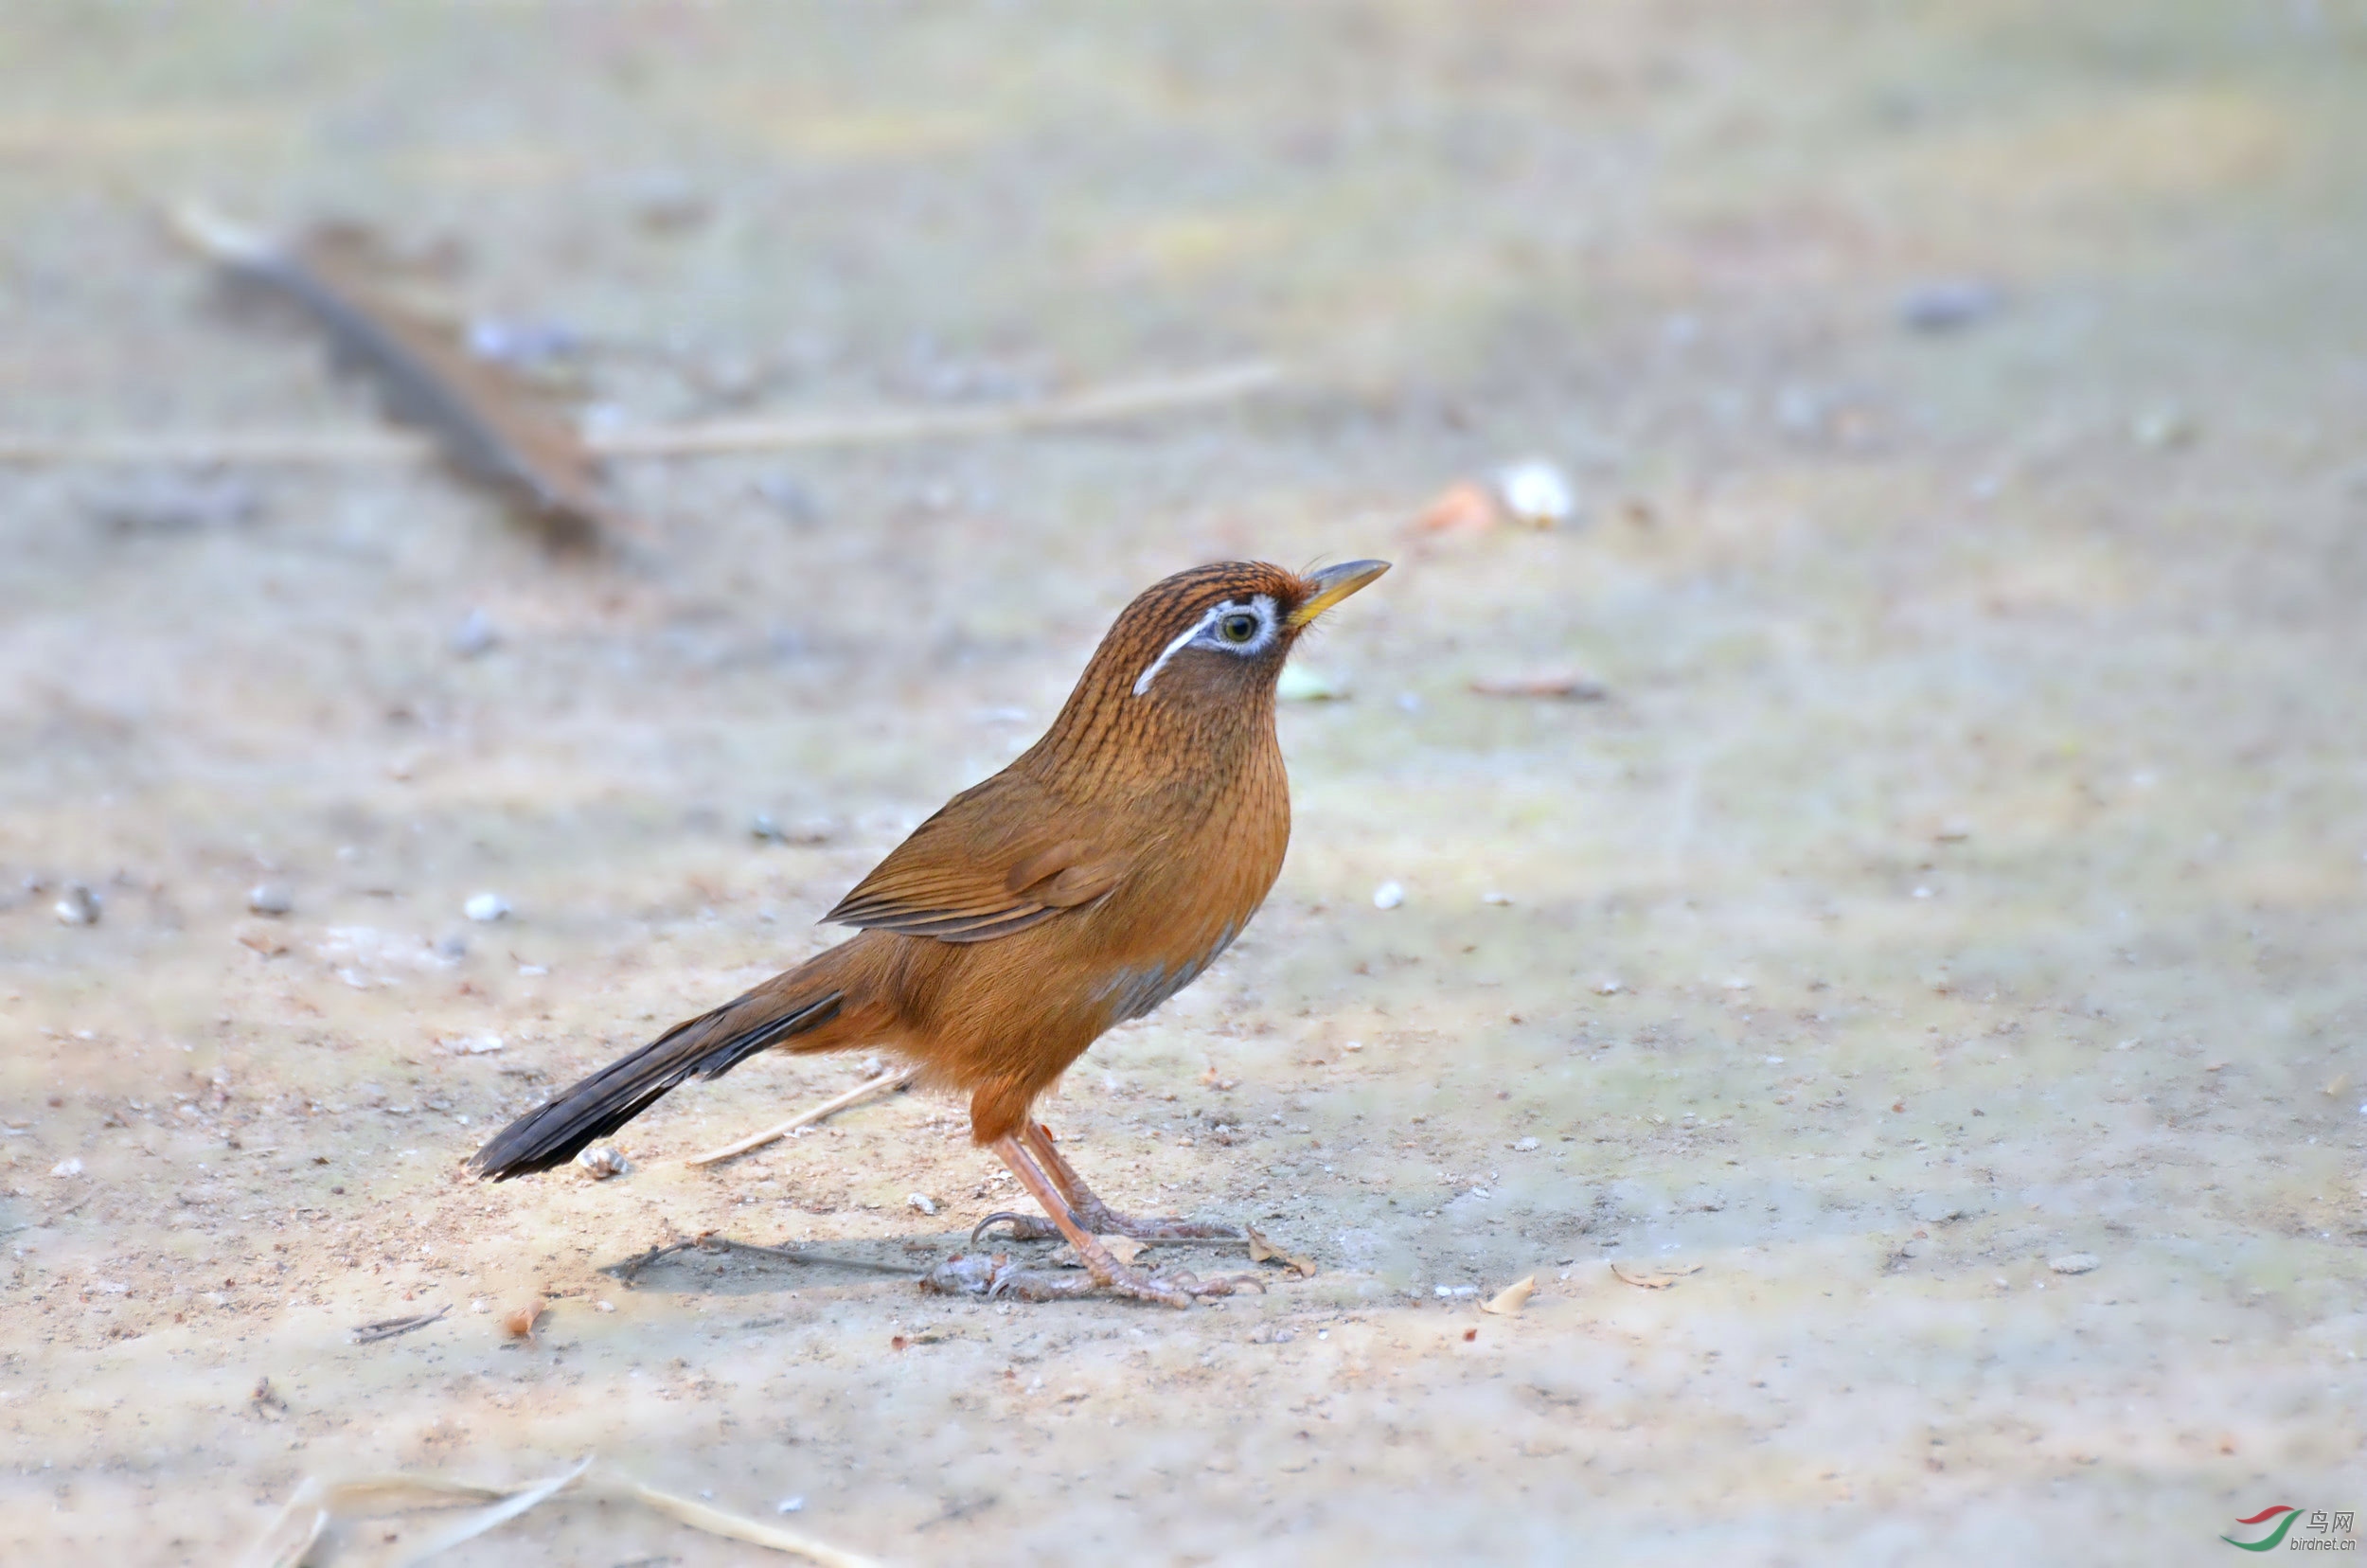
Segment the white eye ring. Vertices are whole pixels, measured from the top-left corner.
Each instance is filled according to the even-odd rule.
[[[1258,594],[1246,602],[1227,600],[1214,606],[1188,629],[1174,638],[1141,674],[1131,688],[1137,697],[1148,692],[1155,677],[1172,657],[1188,647],[1202,647],[1243,657],[1256,656],[1271,647],[1279,633],[1279,621],[1273,598]]]

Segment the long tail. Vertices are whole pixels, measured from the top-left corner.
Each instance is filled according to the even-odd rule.
[[[717,1078],[755,1053],[834,1024],[847,1010],[845,988],[832,982],[832,952],[767,982],[722,1007],[676,1025],[657,1040],[590,1076],[508,1125],[471,1158],[470,1168],[485,1179],[498,1181],[546,1170],[566,1163],[596,1139],[615,1131],[686,1078]],[[809,1048],[829,1048],[840,1041],[814,1041]]]

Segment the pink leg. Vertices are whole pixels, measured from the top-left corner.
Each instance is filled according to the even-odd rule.
[[[1121,1263],[1071,1214],[1069,1203],[1020,1138],[1006,1136],[989,1146],[1041,1206],[1057,1229],[1073,1245],[1096,1285],[1135,1298],[1187,1309],[1194,1299],[1188,1287],[1161,1279]]]
[[[1016,1138],[1040,1165],[1078,1225],[1095,1235],[1123,1235],[1143,1239],[1238,1239],[1241,1233],[1230,1226],[1197,1222],[1172,1217],[1139,1219],[1115,1211],[1100,1200],[1059,1152],[1047,1127],[1031,1119],[1023,1124]],[[998,1214],[982,1221],[972,1233],[973,1242],[987,1227],[999,1221],[1011,1225],[1012,1239],[1044,1239],[1055,1234],[1055,1228],[1031,1216]],[[1046,1203],[1046,1214],[1058,1213]]]

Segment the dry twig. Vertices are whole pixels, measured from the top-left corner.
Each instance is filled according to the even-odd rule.
[[[429,433],[447,458],[463,473],[506,494],[561,539],[580,544],[599,536],[642,531],[598,495],[596,457],[571,424],[546,407],[503,367],[473,357],[448,329],[405,303],[386,287],[383,258],[359,231],[326,229],[286,244],[254,234],[200,206],[187,204],[168,214],[174,234],[232,277],[258,284],[298,304],[327,335],[339,361],[365,371],[379,383],[390,414]]]
[[[362,1326],[353,1330],[355,1344],[369,1344],[401,1335],[439,1321],[449,1313],[451,1307],[448,1302],[432,1312],[382,1321]]]
[[[297,1568],[298,1564],[325,1561],[314,1553],[329,1524],[340,1519],[374,1518],[461,1503],[480,1505],[417,1541],[393,1560],[400,1565],[415,1564],[481,1536],[566,1489],[592,1500],[633,1501],[703,1532],[799,1556],[825,1568],[876,1568],[874,1561],[778,1524],[748,1519],[613,1474],[587,1473],[593,1461],[588,1457],[565,1471],[521,1488],[493,1488],[423,1474],[398,1472],[334,1481],[313,1476],[303,1484],[245,1559],[249,1568]]]
[[[687,1159],[684,1163],[690,1167],[702,1167],[729,1159],[776,1141],[805,1127],[818,1123],[840,1111],[899,1089],[911,1081],[918,1069],[907,1068],[888,1072],[764,1131],[757,1132],[734,1143]]]

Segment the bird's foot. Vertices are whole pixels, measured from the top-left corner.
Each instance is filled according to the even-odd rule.
[[[1232,1226],[1188,1221],[1180,1217],[1137,1218],[1121,1213],[1094,1199],[1070,1210],[1077,1224],[1095,1236],[1120,1235],[1143,1240],[1242,1239],[1242,1232]],[[995,1224],[1009,1224],[1008,1240],[1058,1239],[1062,1234],[1055,1223],[1044,1217],[1006,1211],[985,1217],[972,1230],[973,1244]]]
[[[1243,1275],[1202,1281],[1187,1272],[1150,1274],[1112,1260],[1105,1270],[1088,1263],[1085,1271],[1027,1269],[1005,1254],[956,1254],[942,1260],[920,1280],[923,1289],[937,1293],[1037,1302],[1079,1298],[1104,1292],[1187,1310],[1198,1298],[1229,1295],[1247,1285],[1264,1286],[1255,1276]]]
[[[1006,1211],[1000,1211],[983,1218],[973,1228],[970,1238],[972,1245],[978,1244],[988,1230],[999,1224],[1007,1224],[1010,1228],[1007,1239],[1015,1241],[1041,1240],[1058,1238],[1062,1234],[1051,1221],[1043,1216]]]
[[[942,1260],[919,1280],[923,1290],[937,1293],[1039,1302],[1087,1296],[1099,1288],[1095,1281],[1074,1272],[1023,1269],[1006,1254],[955,1254]]]
[[[1181,1309],[1193,1307],[1199,1282],[1186,1272],[1171,1275],[1154,1274],[1111,1259],[1106,1265],[1089,1257],[1086,1266],[1098,1286],[1124,1296]]]
[[[1125,1215],[1094,1199],[1076,1212],[1080,1222],[1095,1235],[1121,1235],[1143,1240],[1172,1239],[1243,1239],[1239,1229],[1224,1224],[1196,1221],[1174,1216],[1142,1218]]]

